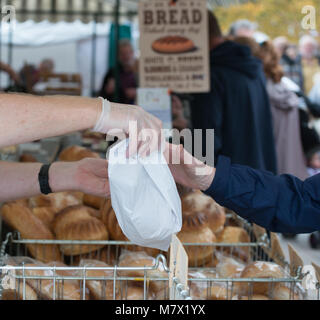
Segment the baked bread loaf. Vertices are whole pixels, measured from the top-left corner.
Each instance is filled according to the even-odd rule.
[[[274,300],[301,300],[299,294],[298,294],[283,284],[280,284],[275,286],[270,295],[270,298]]]
[[[86,280],[86,284],[89,289],[90,293],[90,297],[95,300],[113,300],[117,296],[118,292],[119,282],[116,282],[115,293],[114,290],[114,282],[113,280],[114,276],[114,272],[111,268],[110,270],[86,270],[86,278],[92,277],[101,278],[101,280]],[[85,259],[80,262],[79,266],[84,267],[84,266],[89,267],[106,268],[111,266],[100,261],[92,260],[85,260]],[[110,280],[105,280],[102,278],[110,278]]]
[[[196,199],[204,199],[197,191],[196,193],[192,193],[182,198],[182,204],[183,222],[181,231],[177,235],[182,243],[206,243],[210,244],[216,242],[216,237],[209,225],[208,214],[203,210],[198,210],[199,206]],[[189,267],[197,267],[202,266],[208,262],[213,260],[213,254],[215,250],[215,246],[211,245],[205,246],[190,245],[192,246],[185,246],[189,261]]]
[[[33,156],[29,154],[22,154],[19,158],[19,162],[32,163],[37,162],[36,158]]]
[[[127,287],[122,289],[117,295],[116,300],[144,300],[144,291],[143,287],[139,286],[129,285]],[[148,300],[151,300],[153,295],[148,295]]]
[[[116,257],[117,250],[115,247],[110,245],[103,248],[99,250],[90,252],[88,253],[77,256],[70,256],[70,264],[74,266],[78,266],[81,260],[97,260],[105,263],[109,265],[115,265],[117,261],[117,255]]]
[[[86,194],[84,194],[83,199],[83,204],[94,208],[99,210],[101,206],[104,199],[104,198],[92,195]]]
[[[205,297],[205,300],[228,300],[228,291],[226,287],[224,285],[216,283],[214,283],[210,285],[205,289],[203,291],[201,294],[201,297]]]
[[[285,276],[284,270],[278,265],[274,263],[270,262],[261,261],[257,261],[249,264],[245,267],[241,273],[240,278],[254,278],[265,279],[274,278],[272,279],[280,278],[284,278]],[[271,294],[277,285],[276,283],[268,282],[240,282],[239,285],[239,291],[240,295],[249,296],[252,294],[258,294],[268,296]]]
[[[62,151],[59,156],[59,160],[62,161],[77,161],[81,160],[85,158],[100,158],[99,154],[91,151],[91,150],[88,149],[80,146],[70,146]]]
[[[31,208],[40,207],[50,207],[57,212],[69,206],[82,204],[82,197],[81,193],[75,192],[61,192],[57,193],[54,193],[46,195],[41,195],[29,198],[29,205]]]
[[[249,260],[250,256],[250,247],[242,247],[236,246],[237,243],[250,243],[250,238],[248,234],[245,229],[241,228],[242,227],[226,226],[221,232],[217,234],[217,241],[220,243],[226,243],[235,244],[235,246],[229,247],[231,248],[225,247],[224,246],[223,250],[228,253],[232,254],[232,256],[237,257],[246,262]]]
[[[49,207],[37,207],[32,209],[32,213],[40,220],[41,220],[44,225],[50,230],[53,231],[52,228],[52,223],[54,219],[55,215],[55,211],[53,208]]]
[[[25,287],[25,299],[24,299],[23,294],[23,286],[22,282],[17,283],[16,281],[16,289],[3,289],[2,292],[1,300],[34,300],[38,300],[38,298],[36,293],[26,282]]]
[[[104,224],[98,219],[89,214],[92,209],[81,205],[67,207],[62,210],[56,215],[52,224],[57,240],[108,240],[108,233]],[[59,246],[64,255],[78,255],[87,253],[92,251],[96,251],[105,245],[90,245],[64,244]]]
[[[10,203],[3,205],[1,210],[1,214],[4,221],[13,229],[19,231],[22,239],[37,239],[54,240],[55,238],[53,234],[50,230],[39,218],[35,216],[29,208],[19,203]],[[34,244],[26,244],[27,247],[31,255],[38,260],[43,262],[56,261],[61,261],[61,255],[57,246],[56,245]]]
[[[240,276],[245,266],[244,264],[230,257],[222,257],[216,267],[216,270],[220,278],[236,278]]]
[[[34,279],[27,279],[27,283],[36,291],[40,298],[47,300],[53,300],[55,297],[55,300],[80,300],[80,288],[78,282],[72,280],[68,280],[60,281],[56,280],[54,286],[54,272],[51,270],[43,270],[36,269],[32,270],[24,270],[25,275],[30,277],[34,277]],[[47,265],[35,264],[25,264],[26,267],[34,267],[45,266]],[[49,279],[42,279],[39,277],[49,277]],[[59,271],[56,271],[56,274],[59,274]]]
[[[177,36],[166,36],[156,40],[152,43],[152,48],[155,52],[160,53],[169,54],[173,54],[184,53],[189,52],[195,50],[195,46],[192,40],[189,39],[185,37]]]
[[[199,190],[190,193],[182,197],[182,211],[185,216],[195,215],[198,213],[202,215],[201,219],[207,220],[209,226],[214,233],[216,233],[222,230],[226,220],[226,216],[223,208],[219,205],[210,197],[204,194]]]

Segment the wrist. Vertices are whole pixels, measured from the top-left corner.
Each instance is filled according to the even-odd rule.
[[[76,179],[75,180],[76,163],[72,162],[68,163],[69,162],[56,162],[51,165],[49,172],[49,184],[52,191],[53,192],[57,192],[73,190],[77,190]]]
[[[215,174],[216,169],[208,166],[206,166],[205,169],[204,176],[201,182],[200,181],[199,189],[203,191],[205,191],[208,189],[209,189],[213,182]]]

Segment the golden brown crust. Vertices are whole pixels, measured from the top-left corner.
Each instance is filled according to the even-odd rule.
[[[17,290],[11,289],[3,289],[1,299],[4,300],[38,300],[38,298],[36,292],[27,284],[25,284],[25,299],[23,299],[23,287],[22,283],[20,284],[16,284],[19,286],[15,289]]]
[[[85,158],[100,158],[99,154],[91,151],[89,149],[79,146],[70,146],[62,151],[59,156],[59,160],[62,161],[77,161],[81,160]]]
[[[248,234],[244,229],[239,227],[227,226],[221,232],[217,234],[217,241],[220,243],[228,243],[232,244],[243,243],[250,243],[250,238]],[[250,247],[237,247],[236,245],[228,249],[227,247],[224,248],[225,252],[232,253],[233,256],[239,258],[245,262],[249,260],[250,256]]]
[[[89,287],[90,295],[94,300],[113,300],[114,282],[113,280],[87,280],[86,282],[88,289]],[[114,270],[86,270],[86,277],[98,277],[96,278],[103,277],[114,278]],[[92,260],[81,260],[80,266],[95,267],[111,267],[111,266],[100,261]],[[115,289],[115,296],[117,296],[119,283],[117,281]]]
[[[99,210],[101,207],[102,203],[104,199],[104,198],[92,195],[86,194],[84,194],[83,199],[83,203],[88,206],[92,207]]]
[[[270,278],[284,278],[285,276],[283,269],[278,265],[274,263],[270,262],[261,261],[257,261],[251,263],[247,265],[241,273],[240,278],[259,278],[263,279]],[[272,292],[275,287],[273,283],[269,282],[256,282],[251,284],[245,282],[239,284],[240,290],[240,295],[250,295],[250,293],[257,294],[268,295]]]
[[[19,162],[32,163],[37,162],[36,158],[33,156],[29,154],[22,154],[19,158]]]
[[[108,233],[104,224],[98,219],[89,214],[92,209],[81,205],[67,207],[60,211],[56,216],[52,224],[55,233],[58,240],[108,240]],[[72,245],[64,244],[60,246],[60,250],[66,255],[78,255],[83,254],[100,249],[104,245]]]
[[[64,208],[69,206],[82,204],[82,200],[81,193],[75,192],[60,192],[58,193],[54,193],[47,195],[40,195],[33,197],[32,196],[29,200],[29,205],[31,208],[40,207],[52,207],[56,212],[63,209]]]
[[[32,208],[32,212],[37,218],[41,220],[44,225],[50,230],[53,231],[52,228],[52,221],[54,220],[55,214],[55,210],[51,207],[39,207],[35,208]]]
[[[191,229],[184,230],[184,225],[182,229],[178,234],[178,237],[182,243],[212,243],[216,242],[216,238],[214,234],[210,228],[206,224],[202,227],[198,227],[197,229]],[[211,245],[203,246],[192,245],[190,246],[185,246],[185,249],[188,256],[189,262],[189,267],[197,267],[202,266],[207,263],[213,260],[213,254],[216,247]]]
[[[54,289],[53,271],[49,270],[38,270],[25,270],[25,275],[30,276],[34,276],[36,279],[27,279],[28,284],[33,288],[42,299],[51,300],[55,297],[56,300],[80,300],[80,288],[79,283],[73,280],[56,281]],[[36,264],[26,264],[25,267],[31,267],[42,266]],[[41,277],[43,276],[52,277],[52,279],[37,279],[37,277]],[[56,271],[56,274],[66,275],[66,272],[60,271]]]
[[[212,230],[215,233],[221,230],[225,224],[226,218],[223,208],[216,203],[212,198],[207,196],[200,191],[194,191],[182,197],[182,207],[184,228],[196,228],[203,225],[207,224]]]
[[[42,221],[32,213],[31,209],[18,203],[9,203],[11,204],[6,204],[2,207],[1,214],[5,222],[15,230],[19,231],[22,238],[25,239],[40,239],[53,240],[54,236],[50,229],[46,227]],[[55,245],[27,244],[27,248],[33,257],[40,261],[46,262],[53,261],[61,261],[61,255],[57,246]]]

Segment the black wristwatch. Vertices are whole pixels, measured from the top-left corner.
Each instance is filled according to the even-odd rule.
[[[46,195],[52,193],[52,191],[49,184],[49,171],[51,164],[43,164],[41,168],[38,175],[39,184],[41,193]]]

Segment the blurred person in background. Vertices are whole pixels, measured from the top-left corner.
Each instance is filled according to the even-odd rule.
[[[293,92],[281,81],[284,74],[279,62],[279,57],[271,42],[264,42],[260,47],[259,55],[264,65],[264,69],[267,79],[267,89],[270,99],[274,130],[277,154],[278,174],[290,174],[294,175],[304,181],[308,176],[306,165],[306,160],[304,154],[301,140],[299,114],[299,107],[300,101],[297,95]]]
[[[19,75],[7,64],[2,62],[0,62],[0,71],[7,73],[11,80],[16,84],[21,84],[21,80]]]
[[[254,57],[249,47],[224,39],[219,24],[213,13],[209,11],[210,51],[211,90],[207,93],[194,94],[191,103],[191,116],[193,128],[203,130],[202,138],[204,151],[206,144],[206,138],[205,129],[215,129],[215,160],[220,154],[230,157],[234,163],[250,166],[254,168],[276,172],[276,155],[272,124],[272,119],[270,105],[266,88],[266,82],[261,61]]]
[[[319,45],[313,37],[309,35],[304,35],[299,42],[299,50],[300,54],[304,80],[304,92],[307,96],[309,94],[315,84],[314,79],[316,74],[320,73],[320,68],[319,49]]]
[[[257,24],[245,19],[241,19],[243,20],[238,20],[233,23],[230,28],[229,35],[233,36],[246,37],[252,38],[257,29]]]
[[[119,94],[119,103],[134,104],[136,98],[137,80],[137,63],[134,54],[134,50],[131,43],[129,39],[120,40],[118,54],[119,76],[120,83]],[[99,95],[100,96],[109,100],[114,100],[114,97],[116,88],[115,69],[111,68],[107,73],[104,79]]]
[[[40,78],[45,77],[54,73],[54,69],[55,65],[54,66],[54,61],[51,59],[45,58],[47,59],[42,60],[39,66],[38,73]]]

